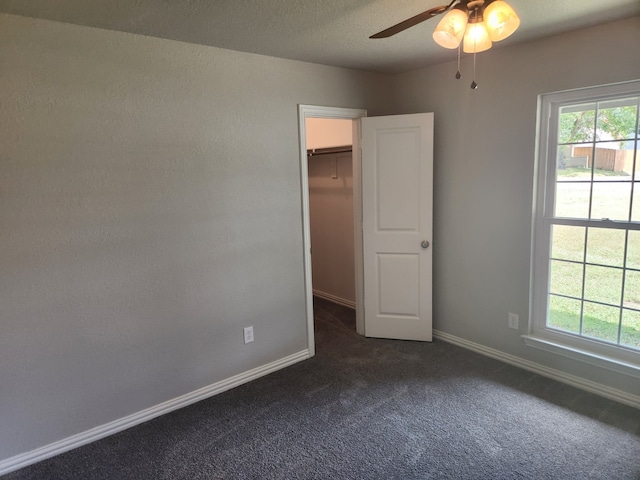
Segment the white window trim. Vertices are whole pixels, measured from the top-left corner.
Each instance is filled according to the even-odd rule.
[[[546,328],[548,283],[549,277],[550,222],[544,219],[544,213],[552,210],[552,196],[546,194],[555,190],[555,134],[549,132],[557,132],[557,113],[560,105],[569,102],[592,102],[618,95],[637,95],[640,90],[640,80],[540,95],[538,99],[537,141],[535,154],[533,215],[530,293],[529,331],[523,338],[526,345],[559,355],[635,377],[640,378],[640,352],[551,329]]]

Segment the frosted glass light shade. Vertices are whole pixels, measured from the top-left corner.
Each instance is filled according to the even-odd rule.
[[[433,38],[436,43],[444,48],[453,49],[457,48],[462,40],[468,21],[468,14],[466,11],[456,8],[454,8],[445,15],[439,23],[433,33]]]
[[[486,24],[489,35],[492,41],[500,41],[508,37],[518,29],[520,23],[520,19],[514,10],[507,2],[500,0],[496,0],[487,5],[484,11],[484,23]]]
[[[492,42],[484,22],[477,23],[468,23],[464,37],[463,50],[466,53],[478,53],[490,49],[492,45]]]

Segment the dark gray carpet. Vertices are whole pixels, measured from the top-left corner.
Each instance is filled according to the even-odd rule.
[[[355,334],[353,311],[316,299],[316,357],[217,396],[81,448],[7,475],[4,479],[493,479],[640,479],[640,410],[627,407],[442,342],[422,343],[366,339]]]

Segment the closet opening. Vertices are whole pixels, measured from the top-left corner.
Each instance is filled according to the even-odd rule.
[[[355,333],[355,257],[352,142],[351,134],[352,128],[350,120],[334,119],[312,119],[307,119],[307,147],[309,194],[309,212],[314,325],[317,333],[318,322],[323,322],[330,328],[348,329]]]
[[[315,354],[315,339],[314,335],[315,319],[332,321],[339,327],[363,333],[358,327],[361,290],[362,241],[361,234],[361,207],[359,165],[359,119],[367,113],[362,110],[306,106],[300,105],[301,167],[303,197],[303,212],[305,231],[305,259],[307,307],[307,318],[310,356]]]

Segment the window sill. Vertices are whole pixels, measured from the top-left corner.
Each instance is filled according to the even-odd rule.
[[[523,335],[522,337],[526,345],[569,358],[630,376],[640,378],[640,364],[631,362],[603,354],[596,353],[576,346],[571,346],[554,339],[550,339],[535,335]]]

